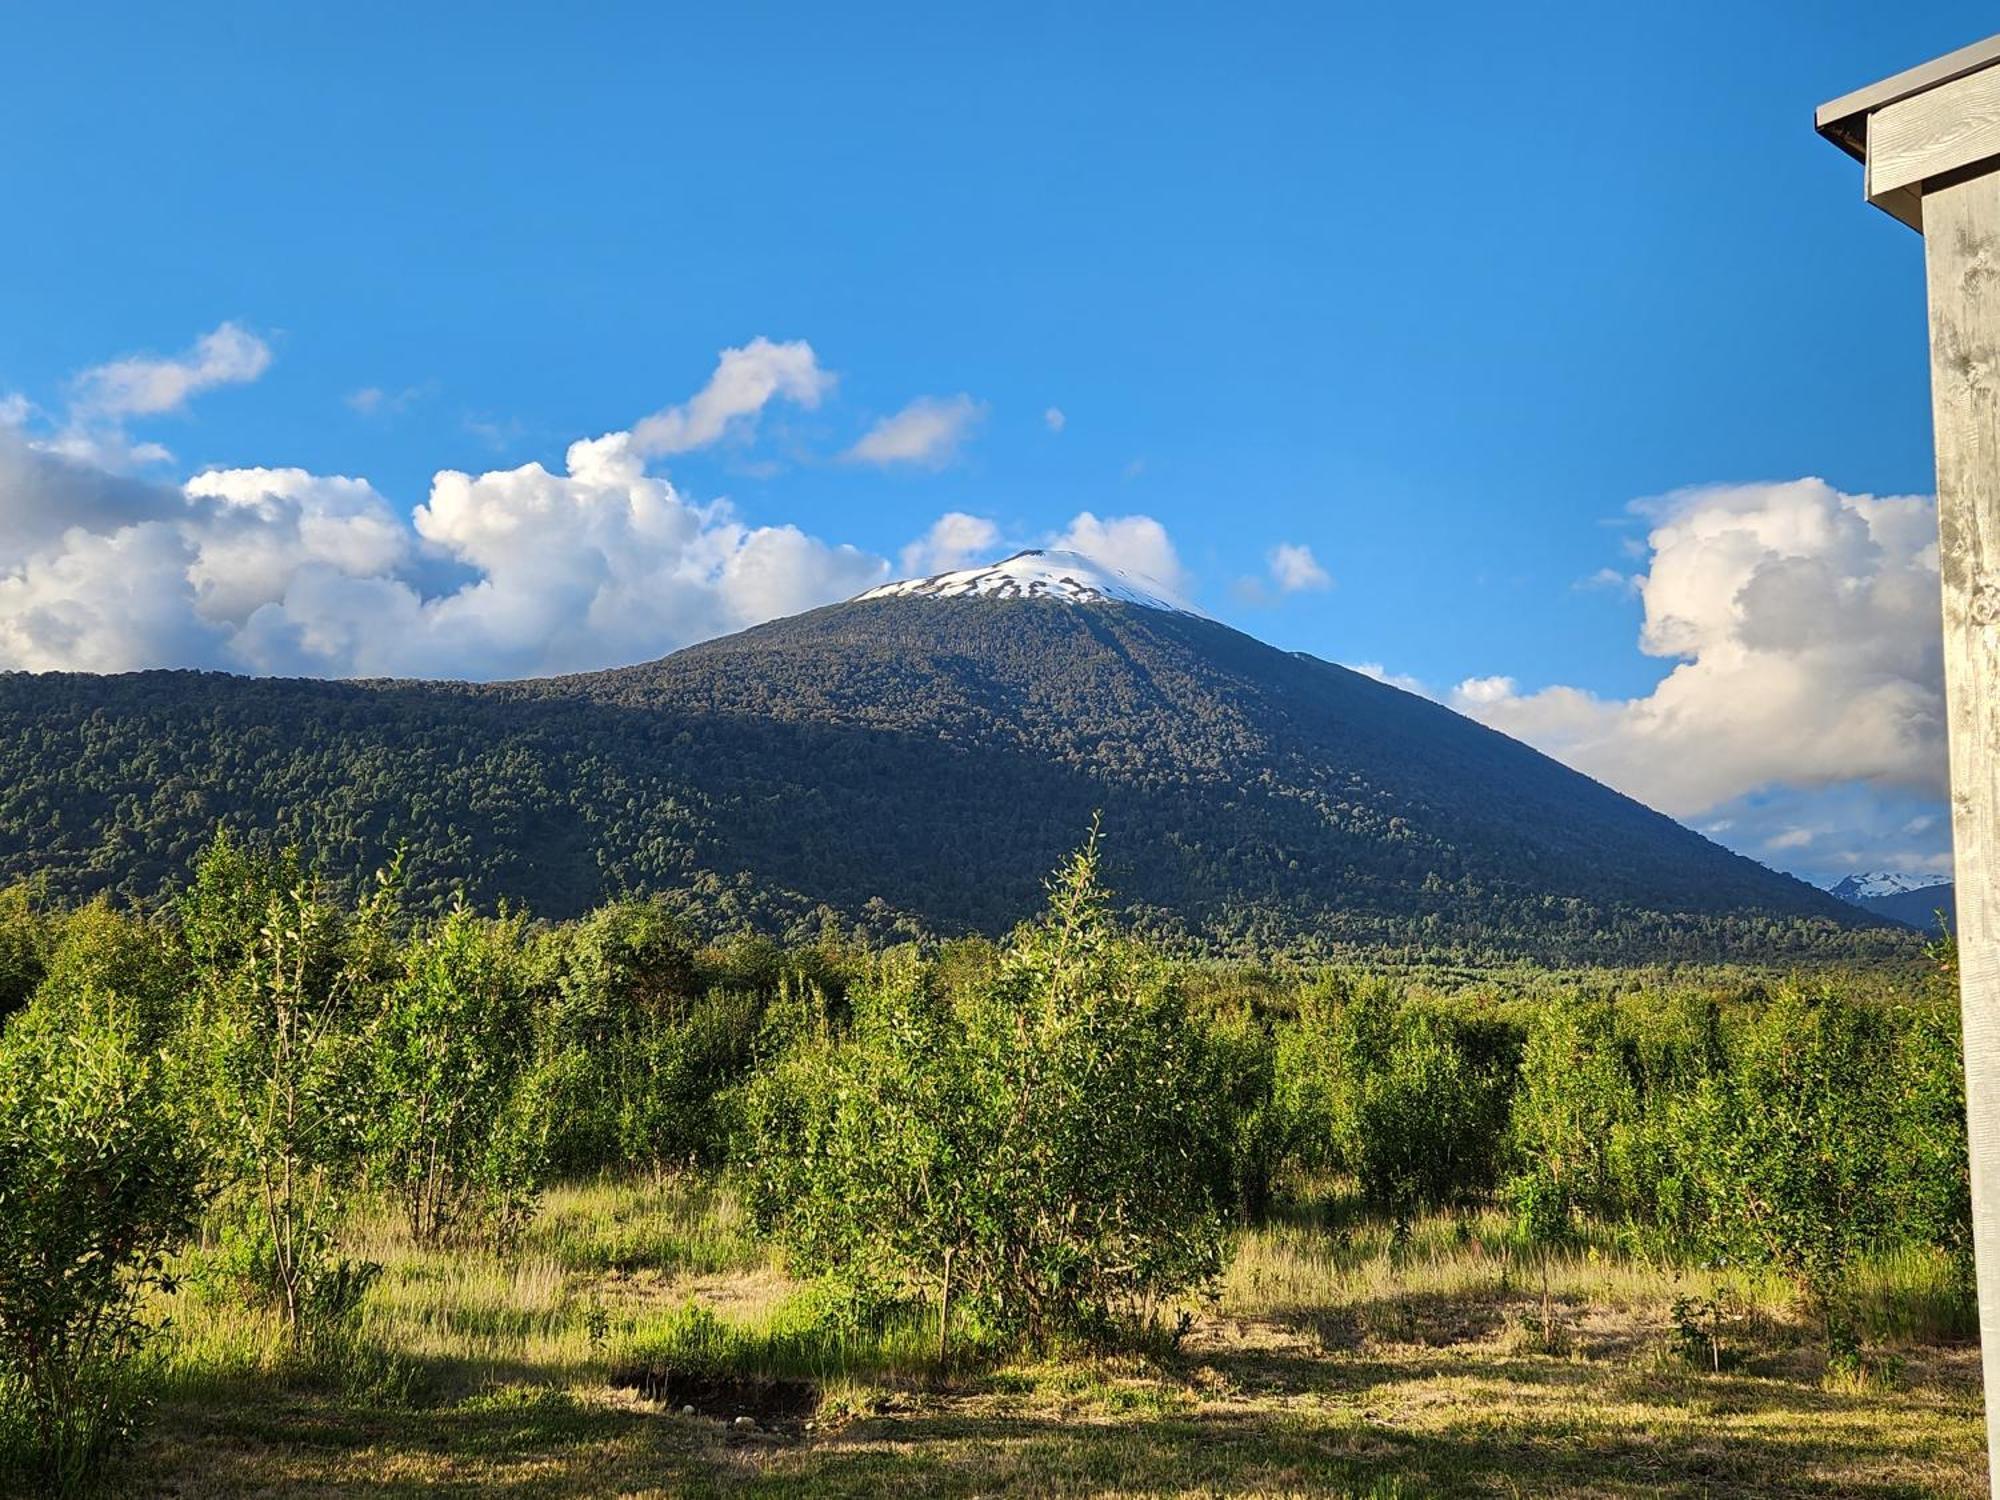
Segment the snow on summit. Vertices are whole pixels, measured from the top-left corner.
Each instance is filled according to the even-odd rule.
[[[1165,587],[1141,575],[1114,568],[1072,551],[1037,549],[1019,552],[995,564],[884,584],[856,596],[860,601],[898,597],[968,598],[979,597],[1007,599],[1044,598],[1079,604],[1124,603],[1199,617],[1200,612],[1173,597]]]
[[[1875,871],[1851,874],[1828,888],[1830,893],[1847,900],[1881,898],[1934,887],[1948,883],[1950,877],[1936,874],[1912,874],[1901,872]]]

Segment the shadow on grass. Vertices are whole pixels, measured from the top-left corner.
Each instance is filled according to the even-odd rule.
[[[1804,1378],[1686,1372],[1498,1353],[1490,1347],[1321,1356],[1295,1349],[1206,1350],[1135,1378],[1145,1401],[1119,1402],[1116,1376],[1045,1381],[973,1377],[829,1432],[754,1435],[620,1398],[578,1400],[548,1385],[465,1391],[448,1364],[419,1373],[425,1399],[386,1404],[323,1382],[217,1381],[164,1403],[117,1492],[158,1495],[764,1495],[1201,1493],[1394,1496],[1459,1494],[1910,1496],[1983,1494],[1982,1438],[1972,1357],[1941,1367],[1925,1387],[1866,1393],[1836,1393]]]

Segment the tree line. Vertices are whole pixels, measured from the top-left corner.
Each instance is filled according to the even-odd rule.
[[[464,903],[412,913],[393,862],[359,897],[329,893],[299,854],[263,854],[218,835],[172,902],[150,910],[41,907],[19,886],[0,895],[0,1459],[59,1489],[79,1484],[140,1408],[152,1305],[198,1234],[208,1266],[274,1307],[301,1359],[347,1336],[376,1269],[345,1251],[341,1228],[357,1199],[393,1203],[418,1243],[511,1242],[550,1180],[641,1169],[728,1172],[792,1272],[817,1284],[824,1317],[849,1325],[915,1316],[948,1350],[1172,1336],[1190,1297],[1222,1268],[1232,1226],[1262,1219],[1302,1182],[1336,1174],[1398,1226],[1431,1209],[1502,1202],[1531,1249],[1609,1231],[1664,1262],[1714,1258],[1772,1268],[1791,1280],[1836,1350],[1852,1344],[1842,1292],[1858,1258],[1894,1246],[1923,1246],[1970,1270],[1962,1079],[1949,950],[1906,984],[1819,971],[1797,984],[1636,988],[1554,978],[1509,999],[1339,969],[1287,976],[1192,966],[1120,926],[1103,885],[1095,837],[1050,880],[1045,912],[1003,940],[871,946],[828,931],[810,946],[697,942],[664,901],[623,902],[553,925]]]

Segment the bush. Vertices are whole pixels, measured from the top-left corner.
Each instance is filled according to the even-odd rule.
[[[352,914],[328,901],[294,856],[254,858],[220,836],[199,864],[194,885],[181,904],[184,937],[197,977],[195,1066],[202,1078],[205,1112],[231,1192],[231,1205],[250,1229],[252,1263],[279,1300],[289,1335],[298,1347],[337,1324],[354,1300],[358,1269],[336,1258],[333,1239],[359,1164],[367,1116],[365,1056],[360,1044],[371,1007],[391,970],[387,926],[395,890],[394,874],[383,876],[374,895]]]
[[[371,1170],[403,1206],[413,1240],[433,1244],[450,1231],[482,1225],[503,1238],[519,1225],[531,1206],[546,1156],[547,1108],[533,1065],[533,1042],[520,970],[521,922],[484,922],[461,904],[410,937],[365,1048],[373,1068],[369,1136]]]
[[[1208,1172],[1215,1207],[1249,1224],[1262,1223],[1270,1211],[1279,1177],[1291,1158],[1295,1134],[1290,1114],[1277,1093],[1277,1055],[1271,1031],[1253,1014],[1244,1009],[1214,1017],[1207,1023],[1205,1040],[1211,1075],[1206,1091],[1218,1112],[1219,1156]]]
[[[1792,1280],[1809,1306],[1825,1318],[1830,1338],[1839,1333],[1836,1302],[1850,1261],[1883,1238],[1894,1224],[1888,1146],[1893,1138],[1894,1053],[1879,1010],[1832,996],[1808,996],[1790,987],[1745,1019],[1733,1041],[1729,1070],[1705,1080],[1673,1112],[1681,1159],[1696,1188],[1697,1224],[1714,1252],[1771,1265]]]
[[[1615,1223],[1638,1209],[1644,1191],[1634,1164],[1634,1132],[1642,1103],[1615,1036],[1614,1016],[1608,1005],[1565,993],[1542,1005],[1530,1020],[1511,1112],[1512,1149],[1519,1168],[1507,1185],[1525,1236],[1536,1244],[1567,1238],[1584,1215]]]
[[[724,960],[720,984],[707,985],[699,955],[681,925],[659,903],[634,901],[603,908],[551,940],[547,959],[549,996],[539,1043],[556,1103],[556,1126],[549,1150],[556,1169],[579,1173],[620,1165],[674,1166],[719,1164],[731,1132],[725,1096],[750,1068],[765,994],[780,985],[783,955],[764,943],[739,944]]]
[[[1406,1225],[1422,1208],[1458,1204],[1492,1188],[1507,1116],[1510,1069],[1458,1020],[1374,985],[1357,991],[1337,982],[1318,986],[1302,995],[1300,1018],[1279,1040],[1277,1094],[1292,1115],[1303,1163],[1351,1171],[1366,1202]]]
[[[1913,1004],[1900,1010],[1893,1074],[1895,1125],[1891,1162],[1899,1225],[1908,1239],[1946,1251],[1964,1288],[1973,1288],[1971,1211],[1963,1049],[1955,942],[1947,936],[1931,948],[1938,968],[1924,994]]]
[[[0,1422],[13,1458],[47,1491],[77,1489],[104,1448],[125,1432],[136,1402],[130,1366],[151,1332],[139,1313],[148,1290],[165,1282],[165,1256],[191,1233],[201,1208],[202,1161],[164,1085],[158,1062],[135,1049],[128,1035],[91,1012],[114,1009],[108,996],[75,1017],[39,1001],[13,1020],[0,1042],[0,1339],[9,1353],[0,1370]]]
[[[36,904],[34,888],[27,883],[17,882],[0,888],[0,1022],[25,1005],[41,981],[52,937],[50,921]]]
[[[1164,1303],[1218,1270],[1222,1236],[1203,1168],[1225,1153],[1202,1038],[1168,969],[1114,932],[1105,913],[1094,839],[1055,879],[1048,917],[1012,938],[1000,966],[960,994],[942,991],[935,971],[908,952],[894,957],[854,997],[852,1029],[806,1036],[750,1090],[749,1113],[755,1144],[751,1204],[760,1225],[784,1238],[800,1271],[841,1283],[861,1309],[934,1298],[943,1342],[954,1307],[1028,1341],[1150,1323]]]

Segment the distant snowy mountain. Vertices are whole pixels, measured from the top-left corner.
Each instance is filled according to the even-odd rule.
[[[1929,874],[1914,874],[1903,872],[1874,871],[1851,874],[1827,888],[1832,895],[1851,902],[1893,896],[1950,883],[1947,878]]]
[[[1951,881],[1934,875],[1879,871],[1853,873],[1829,887],[1829,893],[1872,914],[1934,933],[1941,910],[1949,921],[1955,912],[1955,890]]]
[[[857,596],[858,601],[911,597],[955,598],[1050,599],[1079,604],[1124,603],[1202,618],[1201,614],[1154,580],[1109,566],[1072,551],[1035,549],[1019,552],[995,564],[880,585]]]

